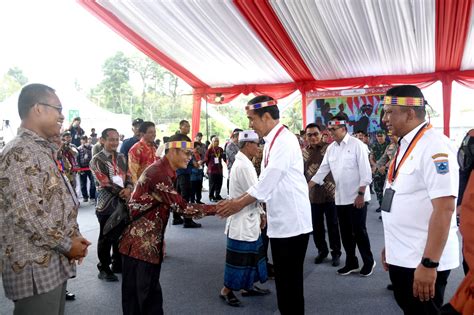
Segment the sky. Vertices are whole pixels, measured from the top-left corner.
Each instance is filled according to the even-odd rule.
[[[10,67],[17,66],[22,70],[31,82],[39,82],[47,84],[57,89],[65,85],[73,87],[76,80],[87,91],[102,80],[102,74],[101,67],[104,61],[118,51],[122,51],[127,54],[140,53],[137,49],[99,20],[74,0],[6,0],[0,2],[0,39],[1,43],[0,58],[0,75],[5,74]]]

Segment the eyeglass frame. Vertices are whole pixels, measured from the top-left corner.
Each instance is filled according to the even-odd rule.
[[[57,106],[46,103],[40,102],[35,103],[41,105],[49,107],[51,107],[57,110],[59,114],[62,114],[63,107],[62,106],[60,103],[61,106]]]

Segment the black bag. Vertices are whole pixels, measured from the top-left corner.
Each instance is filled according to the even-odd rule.
[[[126,205],[125,201],[119,198],[117,198],[113,201],[116,205],[115,210],[110,216],[107,220],[103,230],[103,235],[109,237],[113,239],[119,239],[126,227],[132,222],[127,205]]]

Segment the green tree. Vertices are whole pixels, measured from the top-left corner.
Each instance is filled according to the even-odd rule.
[[[291,107],[287,109],[282,113],[281,114],[281,119],[282,123],[288,126],[289,130],[295,133],[299,134],[299,133],[302,128],[302,113],[301,100],[297,100]]]
[[[115,55],[107,59],[102,67],[104,75],[104,78],[97,87],[92,89],[90,96],[92,100],[97,102],[98,105],[117,113],[129,113],[133,102],[133,91],[129,81],[129,77],[130,59],[122,52],[117,52]]]
[[[17,67],[14,67],[9,69],[7,73],[0,79],[0,102],[12,95],[16,92],[20,90],[22,86],[26,84],[28,81],[27,77],[24,75],[22,70]]]
[[[26,84],[28,82],[28,78],[26,77],[21,69],[17,67],[13,67],[8,70],[7,75],[11,76],[12,78],[22,86]]]

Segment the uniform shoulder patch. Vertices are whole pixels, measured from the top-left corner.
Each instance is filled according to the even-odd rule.
[[[446,153],[438,153],[434,155],[433,154],[432,159],[443,158],[448,158],[448,154]]]
[[[449,173],[449,161],[447,160],[437,160],[439,161],[434,161],[435,167],[438,174],[445,174]]]

